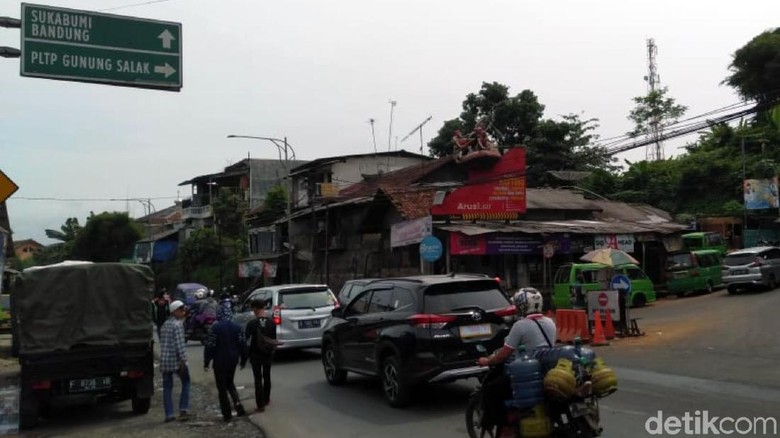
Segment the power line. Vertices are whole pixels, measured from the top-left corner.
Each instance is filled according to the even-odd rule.
[[[14,196],[13,200],[43,201],[73,202],[122,202],[144,200],[142,201],[153,200],[157,200],[178,199],[178,197],[140,197],[118,198],[69,198],[47,197],[34,197]]]
[[[142,6],[159,3],[167,2],[173,0],[149,0],[144,2],[120,6],[98,10],[99,12],[103,12],[116,10],[129,8],[138,6]]]

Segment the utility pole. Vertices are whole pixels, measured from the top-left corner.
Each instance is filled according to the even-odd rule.
[[[646,161],[664,160],[664,151],[661,139],[663,129],[661,125],[661,115],[656,113],[650,121],[650,131],[648,134],[648,139],[654,142],[646,146]],[[656,92],[660,87],[660,78],[657,72],[656,58],[657,54],[657,47],[652,37],[647,40],[648,73],[645,79],[648,84],[648,94],[650,95]]]
[[[375,129],[374,125],[375,123],[375,119],[371,117],[368,121],[371,127],[372,138],[374,150],[375,153],[377,153],[377,147],[376,142]]]

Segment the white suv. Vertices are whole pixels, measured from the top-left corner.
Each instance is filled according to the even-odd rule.
[[[775,288],[780,280],[780,247],[752,247],[730,253],[723,259],[722,274],[722,280],[726,284],[729,294],[735,294],[740,288],[765,287],[771,290]]]
[[[263,287],[252,291],[244,302],[240,311],[233,320],[245,329],[247,323],[255,317],[250,308],[253,300],[271,301],[271,305],[267,312],[277,326],[277,338],[282,344],[278,349],[318,348],[321,344],[323,329],[332,317],[330,312],[339,305],[336,297],[327,285],[309,284],[298,284]]]

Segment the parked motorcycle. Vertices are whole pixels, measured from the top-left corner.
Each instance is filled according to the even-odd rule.
[[[530,408],[520,409],[509,407],[507,413],[507,423],[512,435],[507,435],[508,430],[486,430],[482,428],[483,390],[485,383],[496,377],[497,373],[504,373],[503,368],[492,367],[481,379],[479,384],[470,397],[465,413],[467,430],[471,438],[489,437],[494,438],[510,436],[517,437],[535,436],[540,437],[549,436],[558,438],[590,438],[600,436],[601,432],[599,409],[599,399],[616,391],[616,379],[613,371],[605,367],[601,359],[595,359],[591,351],[585,355],[572,356],[573,351],[581,352],[580,347],[556,347],[550,351],[551,356],[546,359],[540,358],[541,363],[547,361],[547,376],[544,383],[544,401]],[[563,384],[561,377],[571,378],[570,382]],[[553,361],[558,363],[555,367],[548,366]]]

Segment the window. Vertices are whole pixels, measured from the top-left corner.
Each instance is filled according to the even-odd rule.
[[[569,283],[569,281],[572,265],[562,265],[557,271],[555,276],[554,283],[559,284]]]
[[[415,302],[410,290],[396,286],[394,291],[393,300],[394,311],[413,311]]]
[[[368,308],[368,313],[376,313],[389,312],[394,310],[393,299],[393,289],[380,289],[373,292]]]
[[[252,293],[246,300],[243,308],[247,311],[251,309],[251,303],[256,300],[266,301],[272,298],[271,292],[267,290],[259,290]]]
[[[311,288],[286,290],[280,291],[278,299],[280,306],[287,309],[300,309],[324,307],[333,305],[335,301],[331,292],[325,287],[320,288]]]
[[[634,280],[646,279],[648,278],[646,274],[639,268],[634,268],[630,267],[625,269],[625,272],[629,279]]]
[[[718,246],[723,244],[722,239],[720,234],[716,233],[711,233],[706,236],[706,238],[709,246]]]
[[[500,289],[494,280],[479,281],[444,283],[430,286],[425,292],[424,313],[439,314],[478,307],[486,311],[491,311],[504,308],[509,305],[508,300]]]
[[[371,294],[371,291],[367,291],[350,303],[345,312],[345,316],[354,315],[359,315],[364,314],[368,311],[368,306]]]
[[[780,249],[771,249],[766,252],[766,259],[780,259]]]

